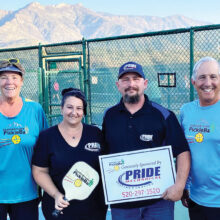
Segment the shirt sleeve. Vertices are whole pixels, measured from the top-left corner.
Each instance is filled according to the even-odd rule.
[[[103,149],[102,154],[109,154],[110,152],[108,144],[106,140],[106,131],[105,133],[106,129],[106,123],[105,125],[106,117],[106,111],[105,114],[103,118],[102,127],[102,132],[101,130],[104,144],[104,151]]]
[[[45,129],[48,128],[48,124],[47,121],[46,116],[41,105],[39,104],[38,119],[40,132],[41,131]]]
[[[192,180],[191,176],[191,172],[190,172],[186,182],[185,189],[190,190],[191,182],[191,178]]]
[[[183,106],[180,110],[180,124],[182,128],[182,129],[184,133],[184,129],[183,122],[184,113]],[[191,172],[190,172],[186,182],[185,189],[190,190],[191,180]]]
[[[174,157],[176,157],[181,153],[185,151],[189,151],[189,147],[183,131],[174,113],[170,111],[170,114],[166,120],[166,127],[167,125],[166,132],[166,137],[165,139],[166,145],[171,145],[172,147]]]
[[[101,130],[99,130],[100,142],[101,146],[101,150],[100,154],[103,155],[107,154],[108,153],[107,146],[106,142],[105,141],[104,136]]]
[[[47,144],[48,137],[46,136],[44,131],[42,132],[41,132],[34,147],[34,151],[32,159],[32,164],[41,167],[49,167],[49,155],[48,142]]]

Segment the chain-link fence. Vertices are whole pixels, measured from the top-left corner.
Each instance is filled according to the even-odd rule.
[[[128,61],[134,61],[142,64],[145,73],[148,80],[148,87],[146,91],[151,100],[155,101],[172,110],[179,116],[179,112],[180,108],[183,104],[192,100],[196,97],[193,87],[190,82],[194,62],[204,56],[211,56],[219,61],[220,43],[219,45],[220,25],[214,26],[198,27],[186,29],[182,29],[137,35],[104,39],[89,40],[88,45],[89,51],[88,56],[89,64],[91,105],[92,109],[91,121],[100,125],[102,122],[103,113],[105,109],[117,103],[120,99],[120,95],[115,85],[116,80],[119,67],[124,63]]]
[[[117,103],[120,99],[120,95],[115,84],[119,67],[124,63],[130,61],[135,61],[142,65],[148,81],[148,86],[146,93],[151,100],[155,101],[172,110],[178,115],[180,107],[185,103],[194,99],[196,95],[190,81],[193,65],[197,60],[204,56],[211,56],[218,60],[220,55],[220,25],[213,25],[211,26],[195,27],[184,29],[180,29],[131,35],[127,36],[120,36],[100,39],[84,40],[76,42],[69,42],[57,44],[41,45],[33,47],[18,48],[6,49],[0,50],[0,59],[18,58],[26,70],[24,85],[22,91],[22,95],[33,100],[38,101],[42,104],[51,125],[56,124],[61,120],[60,112],[61,90],[68,87],[76,87],[85,91],[88,101],[88,114],[86,121],[100,126],[105,109]]]
[[[64,88],[75,87],[84,90],[82,68],[82,56],[83,58],[82,49],[82,42],[74,42],[70,43],[51,45],[46,45],[41,47],[41,51],[42,51],[40,60],[42,61],[40,66],[44,73],[42,73],[44,86],[42,87],[43,95],[42,100],[43,98],[44,108],[46,113],[48,117],[49,124],[54,125],[61,121],[62,118],[60,114],[60,105],[62,97],[61,92]]]
[[[119,67],[124,63],[128,61],[134,61],[141,64],[148,80],[148,87],[146,92],[151,99],[174,111],[178,114],[179,109],[183,103],[189,101],[189,95],[190,91],[187,87],[183,77],[187,76],[189,78],[190,73],[189,69],[190,57],[189,48],[190,42],[189,33],[175,34],[174,32],[173,34],[145,36],[125,39],[116,39],[109,41],[97,41],[89,42],[90,54],[89,52],[90,64],[90,72],[91,104],[93,108],[92,120],[99,124],[100,124],[102,119],[100,116],[106,108],[118,102],[120,97],[115,84]],[[169,85],[167,80],[172,73],[176,80],[176,86]]]

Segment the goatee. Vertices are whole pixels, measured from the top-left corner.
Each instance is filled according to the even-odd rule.
[[[130,96],[126,94],[125,95],[123,98],[124,103],[132,104],[136,104],[137,103],[140,101],[140,96],[137,94],[133,96]]]

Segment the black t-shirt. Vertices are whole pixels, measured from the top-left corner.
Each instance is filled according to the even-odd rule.
[[[83,124],[83,130],[81,139],[77,147],[71,147],[65,140],[62,136],[59,130],[57,125],[50,128],[40,133],[39,137],[34,150],[34,154],[32,160],[32,164],[41,167],[49,167],[49,174],[57,188],[64,194],[64,190],[62,186],[62,182],[63,178],[68,171],[72,166],[74,164],[79,161],[84,161],[100,173],[98,157],[102,152],[104,145],[102,134],[100,129],[94,126]],[[98,185],[87,199],[83,200],[74,200],[70,201],[70,206],[62,211],[64,214],[59,218],[64,219],[71,219],[74,215],[76,219],[97,219],[97,215],[100,219],[105,219],[106,206],[104,204],[104,198],[103,194],[101,180]],[[54,199],[44,192],[42,204],[43,213],[47,219],[51,219],[51,214],[54,209]],[[90,144],[95,143],[97,144]]]
[[[116,105],[107,110],[104,116],[103,123],[103,132],[107,148],[108,153],[117,153],[136,150],[158,147],[164,146],[171,145],[174,157],[185,151],[189,151],[189,147],[181,127],[174,113],[171,111],[156,103],[149,101],[147,96],[145,94],[145,102],[142,108],[138,111],[132,114],[126,109],[122,100]],[[135,202],[123,203],[111,205],[112,207],[123,208],[129,208],[142,207],[146,205],[151,204],[159,199],[153,199],[151,200],[146,200]]]
[[[107,110],[104,116],[103,125],[103,132],[104,136],[108,149],[108,153],[117,153],[135,150],[158,147],[162,146],[171,145],[174,157],[181,153],[185,151],[189,151],[189,147],[184,134],[180,125],[174,113],[158,104],[153,102],[149,101],[145,94],[145,102],[143,106],[140,110],[133,114],[130,113],[125,107],[122,101],[118,104]],[[147,139],[143,139],[142,136],[148,137]]]

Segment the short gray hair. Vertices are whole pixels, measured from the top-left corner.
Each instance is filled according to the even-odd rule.
[[[220,75],[220,66],[219,62],[215,59],[211,57],[208,56],[206,57],[201,58],[199,61],[198,60],[194,66],[193,71],[192,78],[191,76],[192,80],[193,80],[195,81],[197,73],[197,72],[199,68],[203,63],[213,61],[217,63],[218,64],[219,72],[218,72]]]

